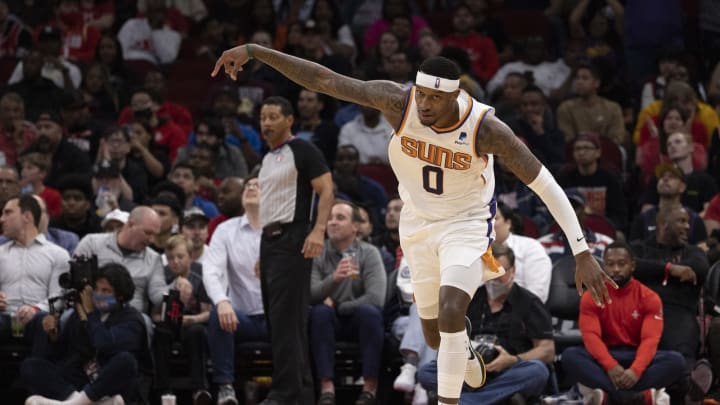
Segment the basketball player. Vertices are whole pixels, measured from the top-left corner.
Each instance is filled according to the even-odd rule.
[[[432,57],[422,62],[412,88],[388,81],[362,81],[338,74],[318,64],[253,44],[246,44],[225,51],[216,63],[212,77],[222,69],[234,80],[244,64],[253,58],[265,63],[305,88],[341,99],[380,110],[396,130],[389,144],[390,163],[399,181],[399,192],[404,203],[399,226],[401,245],[411,270],[413,288],[426,342],[438,351],[438,404],[458,404],[463,380],[475,389],[485,382],[485,367],[469,345],[465,322],[465,314],[471,298],[482,283],[501,276],[504,272],[494,259],[489,248],[494,237],[493,222],[495,213],[493,157],[499,156],[506,167],[541,197],[566,235],[576,259],[576,288],[582,294],[582,283],[587,287],[598,305],[604,305],[609,299],[605,281],[613,284],[590,254],[580,226],[567,197],[549,172],[505,124],[494,116],[492,108],[473,99],[459,88],[460,71],[454,63],[442,57]]]

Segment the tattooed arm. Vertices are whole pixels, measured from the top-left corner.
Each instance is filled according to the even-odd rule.
[[[478,153],[488,153],[498,156],[505,167],[512,172],[541,198],[563,231],[576,259],[576,286],[578,293],[582,294],[584,284],[590,292],[597,304],[604,304],[609,302],[609,294],[605,282],[609,281],[611,285],[617,286],[600,267],[589,251],[584,234],[574,211],[566,195],[554,179],[527,147],[512,131],[508,126],[494,116],[489,116],[480,128],[475,147]]]
[[[396,128],[401,121],[408,89],[401,85],[390,81],[377,80],[371,81],[363,81],[339,74],[319,64],[274,50],[254,44],[245,44],[225,51],[218,60],[212,73],[213,78],[222,67],[231,78],[236,79],[236,74],[249,59],[248,49],[252,57],[272,67],[292,81],[312,91],[321,93],[347,101],[377,109],[381,111],[389,122]]]

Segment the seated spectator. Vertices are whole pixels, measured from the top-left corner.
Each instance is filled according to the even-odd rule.
[[[96,213],[92,203],[93,193],[92,185],[87,175],[73,174],[62,178],[58,188],[61,194],[62,199],[60,215],[52,218],[50,222],[50,226],[73,232],[81,239],[88,234],[101,232],[100,219]]]
[[[465,50],[469,56],[472,67],[472,74],[486,84],[492,78],[499,68],[498,53],[492,39],[476,31],[475,29],[477,22],[475,16],[472,12],[470,6],[464,3],[460,3],[455,8],[452,20],[452,32],[443,38],[442,42],[445,47],[452,46],[461,48]]]
[[[595,232],[589,228],[584,224],[585,212],[585,197],[576,189],[571,189],[565,190],[569,200],[583,228],[583,232],[591,253],[596,257],[601,258],[606,247],[613,242],[613,238],[607,235]],[[569,245],[562,230],[553,233],[547,234],[538,239],[553,263],[563,257],[572,255]]]
[[[110,71],[100,61],[93,61],[85,67],[81,89],[83,95],[93,117],[104,123],[109,123],[114,122],[119,110],[121,93],[112,86]]]
[[[48,212],[51,217],[59,216],[61,209],[61,197],[59,192],[55,189],[44,185],[45,178],[46,178],[51,165],[50,159],[47,155],[36,152],[25,154],[21,159],[22,166],[20,183],[22,192],[35,194],[43,198],[48,208]]]
[[[249,104],[253,107],[248,107],[251,117],[255,112],[255,106],[257,105],[247,98],[241,99],[237,88],[225,85],[217,89],[213,95],[211,92],[210,109],[213,114],[220,118],[225,128],[225,142],[241,148],[250,168],[255,166],[259,162],[259,158],[263,153],[264,142],[257,130],[247,123],[247,116],[238,113],[242,104]],[[191,134],[190,144],[194,143],[194,139]],[[252,155],[256,156],[252,160]]]
[[[25,120],[25,103],[22,97],[16,93],[10,92],[0,97],[0,160],[1,164],[16,165],[18,155],[26,148],[36,141],[37,135],[36,129],[33,124]],[[2,8],[2,2],[0,2],[0,12]]]
[[[663,307],[659,295],[632,277],[635,267],[635,261],[630,246],[622,242],[614,242],[608,246],[603,255],[604,271],[620,288],[607,288],[613,303],[606,307],[596,305],[587,291],[581,299],[579,321],[584,347],[571,347],[562,352],[562,366],[571,381],[581,384],[585,403],[602,404],[609,400],[613,403],[629,403],[633,399],[636,403],[657,404],[662,397],[666,398],[664,403],[669,403],[669,398],[663,389],[683,377],[684,360],[678,352],[657,350],[663,329]]]
[[[246,177],[248,173],[248,165],[242,152],[238,147],[228,143],[225,140],[225,129],[221,121],[215,118],[205,117],[197,122],[195,130],[195,137],[194,141],[195,145],[201,145],[208,146],[214,153],[214,178],[224,178],[230,176]],[[189,146],[180,149],[177,156],[177,162],[182,162],[189,158],[191,151],[194,146]]]
[[[644,109],[653,102],[662,99],[665,93],[665,89],[669,83],[679,62],[681,61],[681,56],[677,50],[669,49],[662,52],[657,59],[657,75],[643,84],[640,103],[640,107]]]
[[[183,131],[181,127],[173,121],[172,116],[166,116],[161,114],[161,107],[158,96],[152,91],[145,89],[139,89],[132,94],[131,101],[131,106],[133,113],[133,120],[137,120],[149,124],[151,131],[153,141],[160,145],[166,146],[169,150],[169,158],[172,162],[176,159],[177,151],[187,143],[187,133]],[[120,121],[118,125],[123,125]]]
[[[390,63],[391,56],[400,49],[400,44],[397,35],[390,31],[386,31],[380,34],[377,44],[366,54],[365,59],[358,68],[364,76],[369,78],[378,77],[384,77],[387,73],[387,67]],[[439,38],[434,37],[434,41],[441,50],[442,47]],[[424,35],[432,35],[430,32]],[[440,50],[438,50],[438,56]]]
[[[624,145],[627,136],[621,106],[615,102],[597,95],[602,83],[599,72],[596,67],[590,64],[582,64],[576,67],[574,85],[575,93],[579,97],[565,101],[558,106],[557,113],[558,126],[564,135],[567,143],[583,132],[592,132],[611,140],[618,145]]]
[[[649,121],[647,120],[659,115],[662,109],[662,105],[666,103],[671,104],[679,104],[691,116],[700,123],[704,125],[706,132],[704,137],[693,138],[694,142],[698,142],[707,148],[713,132],[717,129],[720,124],[720,119],[712,107],[698,100],[695,91],[687,83],[680,81],[673,81],[667,87],[663,99],[654,101],[640,112],[637,118],[637,122],[633,136],[633,142],[639,145],[641,128]]]
[[[530,84],[527,76],[519,72],[509,72],[506,76],[502,84],[498,89],[494,97],[494,105],[496,108],[496,116],[506,122],[515,122],[521,119],[522,90]]]
[[[24,57],[32,47],[32,38],[31,34],[22,20],[10,12],[9,1],[3,0],[0,3],[0,23],[4,28],[4,33],[3,37],[0,41],[0,58],[17,59]]]
[[[664,103],[658,116],[648,120],[647,125],[641,129],[640,138],[636,152],[636,164],[640,167],[642,174],[642,185],[647,184],[651,179],[655,169],[659,163],[666,163],[670,161],[667,155],[667,148],[668,138],[675,133],[691,134],[693,145],[692,161],[694,169],[703,170],[707,162],[706,149],[702,143],[698,143],[694,139],[704,139],[706,135],[704,125],[690,117],[690,112],[685,110],[680,104]]]
[[[194,403],[210,403],[211,399],[206,378],[207,370],[207,337],[206,326],[212,305],[203,285],[202,276],[196,272],[191,271],[191,265],[198,263],[190,257],[190,241],[182,235],[176,235],[167,240],[165,247],[165,253],[168,263],[165,269],[165,279],[168,285],[173,284],[177,278],[183,278],[189,281],[190,289],[180,290],[180,300],[184,304],[182,316],[182,328],[178,339],[182,344],[183,352],[189,360],[188,369],[191,382],[186,387],[193,391],[192,396]],[[154,317],[156,322],[153,343],[155,366],[155,386],[161,395],[171,393],[169,381],[170,373],[168,361],[172,355],[172,351],[176,338],[174,330],[166,324],[160,322],[162,314],[157,313]]]
[[[129,191],[132,196],[132,201],[137,202],[143,201],[149,190],[149,177],[150,175],[143,159],[147,159],[149,164],[162,173],[162,165],[131,133],[131,131],[126,128],[111,127],[106,129],[99,143],[96,163],[100,163],[103,161],[113,162],[120,170],[120,178],[126,193]],[[133,149],[137,149],[140,154],[141,161],[132,158]]]
[[[181,232],[186,239],[191,261],[194,262],[201,262],[208,247],[205,242],[208,240],[208,225],[209,219],[197,206],[185,211],[183,217]]]
[[[117,37],[109,34],[104,34],[98,42],[95,54],[95,60],[104,66],[108,72],[110,77],[110,86],[116,91],[124,91],[123,87],[131,82],[134,77],[129,71],[125,65],[124,59],[122,53],[123,49]],[[120,94],[127,94],[123,92]]]
[[[718,191],[718,187],[713,177],[705,171],[694,169],[692,159],[693,149],[693,145],[688,134],[677,132],[672,134],[668,137],[667,146],[668,156],[672,165],[679,167],[685,177],[686,188],[682,197],[682,203],[696,212],[703,212],[707,204]],[[657,191],[657,177],[653,177],[648,184],[648,187],[642,199],[643,206],[641,207],[643,211],[647,209],[658,202],[659,198]]]
[[[86,62],[92,60],[95,55],[95,50],[101,35],[100,29],[92,24],[92,19],[86,20],[79,0],[60,0],[55,7],[56,20],[50,22],[62,31],[63,53],[67,55],[69,59],[79,62]]]
[[[297,105],[298,119],[293,123],[292,131],[296,136],[314,144],[322,152],[327,162],[333,162],[337,150],[339,129],[332,120],[323,118],[323,114],[327,115],[330,108],[330,99],[326,96],[316,92],[306,89],[302,89],[298,97]]]
[[[56,352],[55,362],[39,357],[29,357],[23,361],[20,372],[23,382],[33,395],[26,400],[27,405],[58,404],[91,404],[108,398],[114,404],[139,401],[139,380],[152,366],[148,345],[146,328],[141,314],[127,303],[133,298],[135,288],[130,273],[122,264],[110,263],[100,267],[92,286],[87,286],[80,294],[80,301],[75,304],[75,311],[58,332],[57,321],[48,328],[55,337],[53,348]],[[95,371],[88,375],[87,370]]]
[[[164,253],[167,240],[171,237],[178,234],[180,230],[181,219],[183,218],[183,211],[179,201],[172,196],[161,194],[151,200],[150,204],[151,208],[155,211],[160,219],[160,227],[159,232],[154,235],[150,247],[160,254]],[[163,256],[163,261],[165,264],[165,259]]]
[[[163,145],[160,145],[155,142],[154,131],[150,123],[143,120],[133,120],[129,125],[128,130],[130,138],[130,151],[126,159],[134,162],[144,169],[148,174],[148,186],[151,188],[164,178],[170,167],[169,148]]]
[[[361,205],[358,205],[359,217],[360,217],[358,233],[358,238],[363,241],[371,243],[371,238],[374,229],[372,220],[371,219],[369,211]]]
[[[30,121],[34,121],[41,112],[48,110],[57,110],[62,102],[63,96],[63,90],[50,80],[42,75],[42,70],[44,62],[42,54],[37,50],[31,50],[22,59],[22,79],[16,83],[7,87],[7,91],[18,94],[24,100],[26,116]]]
[[[510,124],[519,137],[523,138],[528,146],[538,158],[555,173],[565,162],[564,151],[564,141],[563,134],[556,125],[552,116],[552,111],[545,96],[540,88],[534,85],[528,85],[522,91],[519,120]]]
[[[547,302],[550,287],[552,264],[548,255],[540,242],[535,239],[519,235],[513,232],[513,220],[516,215],[509,207],[502,202],[498,202],[495,220],[495,243],[509,247],[514,252],[515,262],[515,269],[514,282],[520,286],[536,295],[543,303]]]
[[[429,29],[427,23],[422,16],[412,14],[407,0],[391,0],[383,2],[381,18],[373,22],[364,33],[363,48],[367,54],[378,42],[381,34],[391,29],[391,24],[396,17],[404,17],[410,20],[409,45],[416,46],[420,35]]]
[[[160,220],[157,214],[150,207],[138,206],[131,212],[125,225],[116,233],[100,233],[88,235],[81,240],[75,252],[79,256],[87,256],[96,255],[98,259],[98,265],[102,266],[108,263],[119,263],[126,267],[130,274],[135,285],[134,294],[127,302],[133,307],[144,314],[149,313],[149,303],[159,306],[168,287],[165,282],[160,255],[150,249],[149,245],[153,236],[159,232]]]
[[[221,223],[231,218],[241,216],[244,212],[242,204],[242,199],[244,180],[238,177],[227,177],[221,183],[218,192],[218,200],[217,204],[220,214],[214,218],[210,219],[208,226],[208,242],[209,242],[217,226]]]
[[[40,206],[41,212],[40,222],[38,226],[38,232],[44,234],[47,240],[63,248],[72,256],[78,244],[79,240],[78,236],[74,233],[57,228],[49,227],[50,217],[47,210],[47,206],[44,200],[40,197],[34,194],[33,196]],[[4,243],[5,241],[4,237],[0,235],[0,244]]]
[[[584,195],[586,202],[586,207],[590,213],[607,217],[617,229],[622,230],[627,226],[628,216],[626,199],[617,175],[601,167],[602,157],[601,145],[597,134],[584,132],[577,135],[573,142],[573,156],[576,167],[561,172],[557,182],[564,188],[576,188]]]
[[[17,170],[14,166],[4,165],[0,165],[0,204],[4,205],[10,198],[14,198],[19,196],[21,191],[19,181],[19,175]]]
[[[497,72],[487,84],[487,90],[489,94],[493,94],[502,84],[506,75],[512,72],[531,72],[534,82],[542,91],[545,96],[549,97],[552,91],[561,87],[566,80],[572,73],[569,67],[560,59],[553,62],[547,61],[547,47],[544,39],[540,37],[530,37],[525,40],[523,45],[522,60],[507,63],[501,66]]]
[[[378,163],[389,164],[387,148],[387,145],[394,130],[382,114],[378,110],[367,107],[359,106],[361,113],[352,120],[341,127],[338,138],[338,148],[349,144],[354,146],[359,151],[359,164]]]
[[[628,239],[632,241],[637,240],[644,240],[652,237],[656,230],[656,218],[659,211],[669,207],[682,207],[688,212],[689,220],[688,243],[696,245],[706,240],[707,234],[705,226],[702,219],[696,212],[689,208],[682,205],[682,197],[686,189],[686,182],[685,177],[681,170],[676,166],[670,165],[661,165],[656,168],[657,186],[657,193],[659,197],[659,202],[637,215],[633,221],[630,231]]]
[[[169,26],[165,15],[166,9],[164,1],[156,0],[148,0],[146,12],[126,21],[119,30],[117,37],[122,46],[123,56],[126,61],[144,61],[156,65],[165,65],[174,62],[178,55],[182,39],[181,34]]]
[[[82,74],[79,68],[74,64],[65,59],[62,50],[62,35],[59,29],[51,26],[43,26],[37,37],[37,43],[35,46],[44,62],[41,66],[41,76],[50,80],[58,87],[62,89],[69,90],[79,88],[82,80]],[[11,85],[23,81],[25,74],[24,65],[25,61],[20,61],[15,68],[8,80],[8,84]]]
[[[66,139],[63,135],[63,123],[56,111],[49,110],[40,113],[37,118],[36,124],[38,135],[36,142],[26,149],[23,153],[39,152],[43,154],[49,154],[52,158],[52,165],[44,182],[47,186],[59,189],[59,183],[62,176],[75,173],[81,173],[87,176],[92,170],[91,164],[88,155]]]
[[[237,403],[233,386],[235,379],[235,342],[246,341],[269,341],[268,331],[261,292],[260,280],[256,271],[260,253],[260,241],[262,229],[260,221],[259,196],[260,191],[256,177],[251,177],[246,182],[242,195],[243,215],[225,221],[217,227],[203,261],[203,281],[208,295],[214,306],[211,312],[208,327],[208,339],[213,367],[213,383],[218,385],[217,404]]]
[[[213,202],[207,200],[196,193],[197,189],[197,177],[193,167],[188,163],[180,162],[174,166],[169,175],[169,179],[174,183],[180,186],[183,190],[186,197],[185,201],[180,201],[184,209],[188,209],[194,206],[200,208],[208,218],[213,218],[219,214],[217,207]]]
[[[333,179],[337,187],[337,191],[344,194],[357,204],[361,204],[372,210],[376,218],[381,218],[383,209],[385,208],[387,201],[387,196],[383,187],[375,181],[365,176],[360,175],[358,171],[359,155],[358,150],[352,145],[344,145],[339,147],[335,157],[333,173]],[[376,226],[382,226],[379,222]]]
[[[379,248],[385,268],[386,272],[389,273],[396,268],[396,253],[400,247],[399,234],[399,223],[400,213],[403,206],[403,202],[397,194],[388,198],[387,204],[385,208],[384,223],[384,231],[376,235],[373,239],[372,244]]]
[[[663,328],[659,349],[679,351],[686,360],[685,377],[689,376],[691,371],[695,368],[700,338],[699,326],[697,320],[699,297],[709,266],[705,253],[699,248],[688,243],[688,212],[680,206],[670,206],[657,213],[657,227],[655,237],[642,241],[634,241],[632,245],[636,263],[635,277],[659,295],[662,300],[664,318],[671,327]],[[691,379],[690,391],[684,382],[671,390],[684,397],[687,392],[692,401],[702,400],[706,392],[694,386]]]
[[[312,307],[309,319],[311,354],[317,369],[317,375],[320,380],[320,393],[319,404],[330,405],[335,403],[334,371],[336,339],[359,341],[362,358],[364,384],[356,405],[375,405],[384,336],[382,309],[385,300],[387,279],[379,252],[373,245],[357,240],[359,217],[357,207],[346,201],[336,201],[332,208],[327,225],[328,238],[322,255],[314,259],[311,280],[311,299]]]
[[[188,134],[193,130],[193,122],[192,115],[185,105],[166,100],[168,91],[164,74],[158,70],[153,70],[146,73],[144,77],[144,88],[153,94],[158,105],[157,112],[158,116],[169,118],[182,129],[183,133]],[[124,125],[130,122],[133,118],[134,109],[130,106],[126,106],[121,112],[117,120],[119,125]]]
[[[548,365],[552,363],[555,353],[550,315],[537,296],[514,283],[514,254],[512,250],[502,245],[494,245],[492,249],[496,259],[506,272],[502,277],[487,282],[477,290],[468,308],[467,317],[473,325],[468,332],[473,344],[490,345],[485,350],[494,350],[498,353],[494,359],[486,358],[487,381],[481,389],[473,391],[463,388],[462,400],[478,404],[501,403],[509,400],[513,397],[527,399],[539,396],[547,384],[549,374]],[[437,392],[437,363],[433,361],[418,370],[418,379],[426,390]]]
[[[49,310],[48,297],[60,295],[59,276],[69,270],[70,256],[66,250],[48,241],[39,229],[42,214],[40,205],[33,195],[25,195],[18,198],[12,198],[5,204],[0,219],[3,235],[8,240],[0,246],[0,293],[2,297],[0,304],[0,339],[7,342],[11,335],[11,324],[17,321],[22,325],[24,341],[33,346],[33,354],[44,355],[47,338],[42,331],[43,321]]]
[[[548,209],[536,194],[531,190],[510,171],[502,168],[502,160],[497,158],[495,159],[496,189],[497,200],[502,202],[515,211],[524,218],[536,226],[540,235],[547,233],[554,220]]]

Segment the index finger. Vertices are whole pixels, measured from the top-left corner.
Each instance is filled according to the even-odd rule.
[[[224,55],[221,55],[218,59],[211,74],[211,77],[216,77],[217,74],[224,63],[223,61]]]

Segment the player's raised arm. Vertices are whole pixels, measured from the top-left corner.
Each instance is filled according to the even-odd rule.
[[[380,110],[394,127],[398,126],[401,120],[408,88],[394,82],[381,80],[363,81],[339,74],[319,64],[300,58],[254,44],[244,44],[225,51],[217,61],[211,76],[215,77],[222,68],[234,80],[244,64],[254,58],[272,67],[292,81],[312,91],[322,93],[340,99]]]
[[[603,305],[609,301],[609,297],[605,283],[607,280],[617,288],[615,284],[600,267],[590,252],[583,232],[576,215],[566,195],[550,173],[518,138],[508,126],[494,116],[489,116],[482,126],[477,137],[476,149],[480,153],[489,153],[500,157],[503,165],[512,172],[541,198],[563,231],[576,259],[576,285],[579,294],[582,294],[582,283],[590,291],[596,303]]]

